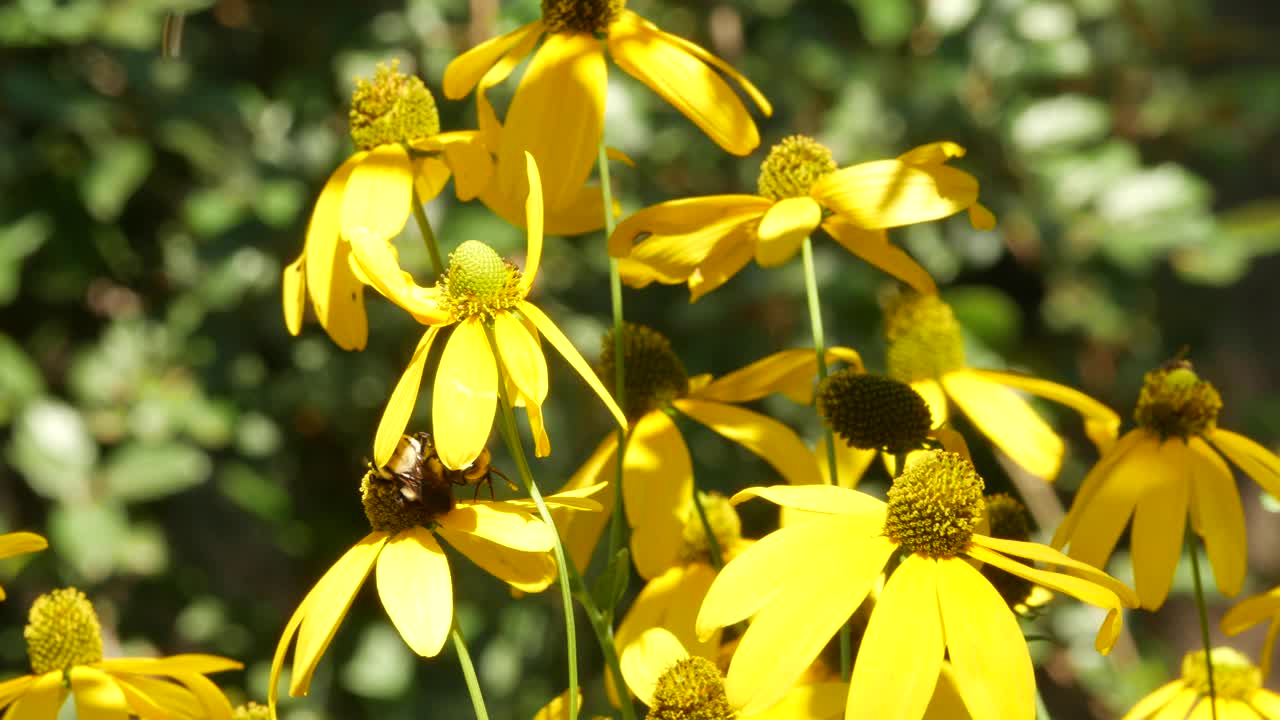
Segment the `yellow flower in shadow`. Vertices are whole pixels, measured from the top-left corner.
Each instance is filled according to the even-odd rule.
[[[0,535],[0,559],[2,559],[44,550],[48,547],[47,540],[37,534],[29,532],[16,532]],[[0,586],[0,600],[4,600],[6,596],[4,589]]]
[[[1213,716],[1221,720],[1269,720],[1280,717],[1280,696],[1262,688],[1262,673],[1239,652],[1229,647],[1212,648],[1209,654],[1217,700],[1214,704],[1209,702],[1209,686],[1204,649],[1189,653],[1183,658],[1181,678],[1162,686],[1139,701],[1121,720],[1207,720]]]
[[[1268,592],[1252,596],[1243,600],[1227,612],[1223,617],[1220,624],[1222,631],[1228,635],[1236,635],[1248,628],[1266,620],[1270,621],[1261,652],[1261,670],[1264,681],[1270,674],[1273,654],[1280,631],[1280,586]]]
[[[42,595],[33,603],[24,633],[33,674],[0,682],[0,706],[6,720],[56,720],[69,694],[73,697],[77,716],[86,720],[129,717],[160,718],[178,717],[196,720],[232,720],[232,708],[228,700],[206,674],[243,668],[239,662],[213,655],[185,654],[162,658],[104,658],[100,625],[94,608],[79,590],[67,587]]]

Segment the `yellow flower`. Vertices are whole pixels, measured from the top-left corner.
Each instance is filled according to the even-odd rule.
[[[434,288],[417,286],[409,275],[400,269],[388,245],[374,238],[351,237],[352,251],[377,291],[408,311],[428,327],[390,398],[376,434],[374,456],[377,466],[385,465],[399,441],[414,408],[430,347],[443,327],[456,326],[448,340],[439,363],[432,396],[433,431],[440,460],[450,469],[467,468],[486,446],[493,424],[498,398],[499,363],[510,383],[514,404],[525,407],[535,441],[535,454],[540,458],[550,453],[550,442],[543,425],[541,406],[549,390],[547,366],[539,338],[545,338],[573,367],[602,400],[623,428],[627,424],[622,412],[586,362],[552,320],[526,298],[537,275],[543,241],[541,189],[538,170],[531,156],[526,155],[529,188],[526,204],[529,219],[527,259],[523,274],[481,241],[465,241],[451,254],[448,272]]]
[[[44,538],[36,534],[28,532],[16,532],[0,535],[0,559],[3,559],[46,549],[49,545]],[[0,586],[0,600],[4,600],[6,596],[4,589]]]
[[[289,693],[294,696],[306,695],[314,670],[367,576],[376,568],[377,592],[396,630],[415,653],[431,658],[441,651],[453,623],[453,595],[450,568],[437,538],[442,538],[480,567],[522,592],[541,592],[555,579],[554,531],[535,516],[532,501],[455,501],[452,487],[468,483],[461,472],[432,469],[432,456],[415,443],[416,436],[405,436],[395,470],[370,468],[361,482],[362,500],[372,531],[345,553],[322,577],[301,602],[287,624],[274,654],[269,687],[269,706],[276,708],[278,681],[291,640],[297,636]],[[600,505],[587,497],[599,487],[546,497],[548,506],[597,511]]]
[[[569,716],[569,690],[567,689],[562,693],[553,699],[536,713],[533,720],[578,720]],[[609,720],[609,718],[602,716],[592,716],[592,720]],[[581,708],[582,696],[578,690],[578,707]]]
[[[994,216],[977,202],[979,184],[972,176],[945,164],[948,159],[964,155],[963,147],[944,141],[919,147],[892,160],[868,162],[838,169],[829,150],[809,137],[790,136],[774,147],[760,168],[759,195],[721,195],[668,201],[636,212],[618,225],[609,239],[609,254],[619,258],[623,280],[634,287],[643,287],[655,281],[666,284],[687,283],[693,302],[723,284],[754,258],[761,267],[779,266],[795,256],[803,240],[820,227],[850,252],[922,292],[935,292],[934,280],[908,255],[888,241],[885,229],[947,217],[967,208],[974,226],[984,230],[994,226]]]
[[[934,294],[902,293],[886,307],[887,375],[909,384],[929,403],[934,424],[946,422],[949,416],[948,399],[955,403],[974,426],[1013,461],[1033,475],[1052,481],[1060,471],[1064,450],[1063,440],[1015,390],[1064,404],[1082,415],[1086,434],[1102,452],[1114,442],[1120,423],[1119,416],[1104,405],[1071,387],[1012,372],[971,368],[966,365],[961,328],[948,304]]]
[[[8,709],[4,720],[55,720],[70,691],[80,718],[122,718],[135,715],[146,718],[180,717],[201,720],[232,720],[232,707],[220,690],[203,675],[242,668],[239,662],[213,655],[187,654],[161,658],[104,658],[100,625],[94,608],[81,591],[67,587],[41,596],[33,603],[24,633],[33,674],[0,682],[0,710]]]
[[[1221,627],[1224,633],[1233,636],[1269,618],[1270,622],[1265,638],[1261,655],[1261,671],[1264,679],[1269,676],[1272,658],[1277,638],[1280,633],[1280,586],[1268,592],[1252,596],[1243,600],[1227,612],[1221,620]]]
[[[1244,515],[1234,476],[1221,455],[1232,461],[1274,497],[1280,498],[1280,458],[1246,437],[1217,427],[1216,420],[1222,401],[1212,385],[1198,378],[1185,361],[1148,373],[1135,410],[1137,425],[1107,450],[1083,481],[1051,544],[1058,549],[1068,545],[1069,556],[1099,568],[1104,567],[1132,515],[1131,556],[1136,588],[1145,609],[1161,608],[1168,594],[1183,546],[1187,517],[1193,531],[1203,539],[1219,590],[1228,597],[1239,594],[1246,574],[1246,537]]]
[[[986,563],[1033,582],[1066,593],[1108,610],[1094,647],[1108,653],[1121,629],[1120,609],[1138,602],[1132,591],[1104,573],[1039,544],[994,538],[975,531],[983,514],[982,480],[961,455],[937,451],[911,465],[895,480],[886,503],[861,492],[828,485],[751,488],[736,494],[734,502],[757,496],[786,507],[826,514],[823,518],[789,526],[767,535],[726,565],[711,586],[696,621],[699,637],[752,617],[730,665],[726,685],[730,701],[746,715],[770,707],[782,697],[864,599],[894,556],[904,558],[891,573],[873,609],[854,664],[845,717],[921,719],[946,656],[952,664],[960,694],[973,717],[1030,720],[1034,717],[1035,682],[1030,656],[1015,613],[970,561]],[[1071,575],[1033,568],[1010,555],[1070,569]]]
[[[368,337],[363,292],[367,280],[351,264],[350,238],[357,235],[388,244],[402,230],[415,202],[426,202],[437,196],[451,176],[455,176],[456,193],[461,200],[473,199],[489,183],[493,162],[477,131],[440,132],[437,110],[430,92],[418,78],[399,74],[395,61],[390,67],[380,66],[372,83],[361,80],[354,94],[350,117],[352,138],[359,149],[329,177],[312,211],[302,254],[284,270],[282,284],[286,326],[293,336],[300,333],[308,296],[319,322],[334,341],[345,350],[363,350]]]
[[[623,461],[623,501],[631,536],[631,556],[641,577],[652,580],[677,563],[686,521],[692,514],[693,468],[689,450],[671,414],[677,412],[702,424],[767,461],[788,483],[817,483],[818,469],[811,451],[795,433],[780,422],[740,406],[779,391],[801,404],[809,404],[816,370],[816,353],[810,349],[794,349],[776,353],[715,380],[709,373],[689,378],[666,338],[648,327],[628,323],[625,330],[626,406],[631,429]],[[581,568],[588,563],[613,506],[613,482],[599,498],[606,512],[599,516],[577,516],[557,524],[570,557]],[[616,433],[608,435],[565,487],[578,487],[612,480],[616,471]],[[837,347],[827,350],[828,363],[837,360],[860,365],[859,355],[849,348]],[[603,376],[612,379],[614,343],[611,332],[604,340]]]
[[[772,109],[761,93],[732,67],[696,44],[667,33],[625,7],[625,0],[542,0],[542,18],[483,43],[455,58],[446,68],[443,85],[446,97],[459,100],[476,88],[480,126],[497,144],[497,197],[514,199],[522,196],[524,152],[532,153],[544,175],[549,231],[558,234],[573,234],[599,228],[603,222],[600,189],[583,187],[596,160],[603,129],[607,82],[606,51],[623,70],[640,80],[695,123],[725,150],[742,156],[749,153],[760,143],[756,126],[735,91],[721,78],[721,73],[736,82],[767,116]],[[503,81],[541,40],[507,110],[505,127],[501,129],[484,91]],[[560,217],[576,215],[578,227],[561,227]],[[518,213],[519,208],[512,207],[503,217]]]
[[[1211,706],[1208,701],[1209,689],[1204,649],[1188,653],[1182,662],[1182,678],[1162,686],[1140,701],[1121,720],[1208,720],[1212,717],[1222,720],[1268,720],[1280,717],[1280,696],[1262,688],[1262,673],[1237,651],[1228,647],[1217,647],[1210,652],[1217,701]]]

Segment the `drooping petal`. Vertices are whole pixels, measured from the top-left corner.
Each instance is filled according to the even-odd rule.
[[[1130,449],[1144,441],[1148,436],[1146,432],[1139,429],[1135,429],[1126,433],[1106,452],[1099,459],[1080,484],[1070,507],[1056,529],[1050,544],[1053,548],[1062,548],[1075,531],[1081,516],[1099,490],[1105,486],[1107,478],[1113,467],[1125,458]]]
[[[821,484],[807,484],[796,486],[785,486],[781,485],[747,488],[733,495],[730,502],[736,505],[753,497],[761,498],[787,508],[826,514],[861,515],[873,515],[883,520],[887,505],[883,501],[865,493],[836,486]]]
[[[553,555],[547,552],[521,552],[496,543],[480,535],[457,531],[447,526],[439,526],[437,531],[447,542],[479,567],[520,591],[531,593],[542,592],[556,579],[557,570]]]
[[[716,574],[715,570],[703,563],[693,563],[688,565],[676,565],[649,581],[636,597],[617,628],[614,642],[622,652],[643,633],[650,628],[661,627],[671,632],[691,655],[715,659],[719,648],[719,633],[714,633],[703,641],[698,638],[695,623],[701,605]]]
[[[566,554],[581,572],[585,572],[601,536],[611,517],[614,508],[616,485],[613,481],[615,474],[616,433],[609,433],[588,458],[565,484],[564,489],[573,489],[588,486],[602,480],[608,480],[608,485],[596,496],[602,507],[602,512],[577,512],[570,510],[551,510]]]
[[[548,370],[541,347],[524,324],[511,313],[502,312],[494,315],[494,331],[498,352],[507,375],[522,395],[538,405],[545,401],[548,391]]]
[[[228,700],[215,683],[198,673],[179,672],[174,674],[173,678],[195,696],[202,706],[203,710],[201,717],[210,720],[232,720],[233,710]]]
[[[341,215],[346,185],[354,169],[366,156],[366,152],[357,152],[331,174],[317,199],[308,224],[304,251],[305,287],[314,307],[317,319],[337,345],[346,350],[363,350],[367,341],[367,319],[364,306],[363,285],[353,274],[348,263],[350,249],[341,239]]]
[[[773,466],[787,482],[795,485],[818,482],[820,477],[816,460],[807,446],[790,428],[771,418],[734,405],[685,398],[674,401],[673,405],[681,412],[752,452]]]
[[[526,296],[537,274],[542,252],[544,225],[544,206],[541,183],[537,164],[531,153],[525,152],[526,171],[529,188],[525,203],[525,219],[528,241],[526,263],[519,284],[522,296]]]
[[[823,483],[836,485],[841,488],[854,489],[879,453],[875,450],[868,450],[852,447],[837,439],[834,443],[835,471],[834,481],[829,466],[829,459],[827,451],[827,438],[823,437],[818,440],[814,453],[819,465]]]
[[[516,68],[541,40],[542,32],[527,33],[507,49],[488,70],[484,72],[476,87],[477,121],[482,141],[488,149],[496,150],[501,144],[502,126],[487,96],[488,90],[505,81]]]
[[[912,166],[897,160],[884,160],[859,164],[838,170],[819,179],[811,189],[810,195],[822,204],[855,225],[869,229],[889,228],[939,219],[956,213],[973,204],[977,199],[978,183],[970,174],[947,166]]]
[[[546,206],[544,210],[544,235],[573,236],[598,230],[604,226],[603,197],[600,186],[588,185],[580,188],[575,196],[565,206],[558,208]],[[521,194],[514,196],[506,196],[497,182],[490,182],[478,197],[489,209],[513,226],[522,228],[526,226],[525,218],[527,194],[524,188],[519,188]],[[620,211],[620,206],[615,200],[614,205],[615,217]]]
[[[57,717],[68,693],[63,684],[63,674],[59,671],[52,671],[34,678],[27,676],[17,680],[30,680],[23,693],[16,698],[4,716],[4,720],[49,720]]]
[[[398,533],[388,541],[377,558],[376,582],[380,599],[397,631],[413,651],[424,657],[434,657],[442,649],[453,623],[453,605],[451,576],[447,560],[441,548],[428,529],[415,527]]]
[[[779,200],[762,217],[757,232],[758,241],[755,250],[755,261],[763,267],[779,266],[792,258],[799,249],[802,241],[814,232],[822,220],[822,208],[812,198],[802,196]]]
[[[632,529],[631,548],[633,560],[640,575],[646,579],[655,578],[676,562],[685,521],[691,508],[693,485],[692,464],[688,449],[675,423],[664,413],[655,410],[636,420],[624,457],[623,481],[624,505],[628,523]]]
[[[768,199],[754,195],[715,195],[667,201],[636,211],[620,222],[608,239],[608,253],[614,257],[625,257],[631,253],[633,244],[646,236],[684,236],[696,233],[702,228],[730,219],[742,220],[761,217],[773,203]]]
[[[686,283],[690,293],[690,304],[695,302],[721,286],[743,269],[750,261],[754,254],[751,240],[754,235],[754,225],[748,222],[740,224],[733,228],[719,241],[701,264],[690,274]]]
[[[1150,491],[1139,498],[1135,509],[1130,543],[1135,586],[1144,608],[1154,610],[1162,606],[1167,596],[1182,551],[1191,481],[1191,452],[1181,440],[1170,438],[1160,447],[1159,454],[1167,458],[1161,468],[1148,468],[1146,472],[1159,472]]]
[[[374,462],[380,467],[385,465],[389,460],[406,429],[417,399],[426,362],[430,348],[439,330],[436,326],[427,330],[416,347],[410,362],[391,394],[375,435],[374,450]]]
[[[455,100],[465,97],[497,61],[511,49],[532,33],[535,37],[543,31],[543,23],[539,20],[523,25],[508,33],[485,41],[454,58],[446,67],[443,80],[443,89],[446,97]]]
[[[689,654],[682,645],[679,639],[663,626],[650,627],[626,644],[619,643],[621,671],[629,690],[646,705],[654,705],[654,692],[661,676],[671,667],[681,660],[688,658]]]
[[[1206,550],[1219,590],[1226,596],[1233,597],[1240,592],[1246,575],[1247,547],[1245,517],[1235,479],[1230,469],[1218,454],[1201,438],[1192,438],[1189,442],[1188,458],[1191,472],[1191,517],[1194,531],[1203,537]]]
[[[295,609],[285,627],[277,644],[273,657],[269,675],[268,694],[268,705],[273,716],[275,716],[279,692],[279,680],[284,664],[285,657],[299,626],[307,613],[307,600],[312,596],[308,593]]]
[[[838,243],[852,254],[906,284],[921,294],[934,294],[938,291],[935,282],[928,272],[901,248],[889,242],[884,229],[865,229],[851,223],[840,216],[834,215],[822,222],[822,228]]]
[[[494,170],[492,157],[476,131],[456,131],[437,134],[433,139],[441,145],[445,161],[455,176],[455,192],[459,200],[466,202],[476,198],[489,182],[492,177]]]
[[[1252,596],[1242,600],[1225,613],[1221,621],[1220,626],[1223,632],[1229,635],[1236,635],[1252,626],[1280,615],[1280,586],[1267,592]]]
[[[634,265],[639,265],[652,274],[655,279],[666,284],[684,282],[696,271],[719,249],[729,244],[739,246],[746,242],[746,254],[749,260],[754,251],[754,232],[747,233],[753,227],[756,215],[752,213],[742,212],[684,232],[665,234],[655,232],[630,247],[630,252],[622,258]]]
[[[754,122],[739,98],[714,69],[707,66],[702,59],[689,53],[682,43],[675,42],[670,35],[647,23],[637,22],[635,13],[623,12],[608,26],[608,52],[621,69],[638,79],[687,117],[721,147],[735,155],[748,155],[759,145],[759,134]]]
[[[305,253],[283,269],[281,284],[283,301],[283,310],[286,327],[290,334],[296,336],[300,334],[305,311],[306,291],[304,269]]]
[[[448,468],[457,470],[469,467],[485,448],[492,430],[497,404],[497,365],[484,328],[479,319],[473,318],[458,325],[447,342],[438,367],[433,390],[433,432],[440,461]]]
[[[965,147],[950,141],[938,141],[918,146],[898,156],[898,160],[909,165],[918,166],[940,165],[953,158],[963,157],[966,153]]]
[[[242,669],[242,663],[231,659],[213,655],[201,654],[182,654],[159,658],[111,658],[100,661],[97,666],[110,672],[124,672],[160,676],[184,673],[207,674]]]
[[[554,547],[554,532],[542,521],[525,510],[507,503],[482,501],[474,503],[459,502],[453,510],[437,519],[438,526],[482,537],[499,545],[526,552],[548,552]]]
[[[947,374],[940,380],[948,395],[983,434],[1019,465],[1032,474],[1048,480],[1054,479],[1060,469],[1064,448],[1063,441],[1043,419],[1017,394],[983,375],[962,368]]]
[[[940,607],[947,649],[960,692],[970,713],[976,718],[998,718],[1010,720],[1033,720],[1035,716],[1035,679],[1029,651],[1015,615],[988,580],[962,558],[938,561],[938,583],[937,602]]]
[[[1147,720],[1170,704],[1176,696],[1186,688],[1183,682],[1179,679],[1162,686],[1145,697],[1132,707],[1121,720]],[[1181,714],[1173,717],[1185,717],[1185,711]]]
[[[17,698],[24,694],[27,690],[38,678],[32,675],[25,675],[8,679],[0,682],[0,709],[5,708]]]
[[[1218,427],[1209,434],[1208,440],[1276,500],[1280,500],[1280,458],[1263,446],[1244,436]]]
[[[1091,496],[1078,494],[1069,515],[1076,512],[1076,504],[1081,505],[1072,530],[1067,536],[1055,534],[1053,544],[1056,548],[1070,542],[1069,556],[1098,568],[1104,567],[1140,499],[1160,486],[1160,479],[1164,466],[1159,450],[1159,440],[1141,432],[1139,440],[1130,442],[1125,448],[1117,447],[1111,452],[1126,451],[1109,464],[1099,463],[1085,480],[1086,486],[1097,471],[1102,473]]]
[[[111,678],[124,696],[131,713],[142,718],[188,717],[199,717],[205,712],[203,704],[184,687],[176,683],[140,675],[121,673],[112,673]]]
[[[939,676],[944,654],[943,618],[939,613],[939,566],[945,563],[911,553],[890,575],[875,605],[862,640],[851,676],[846,717],[862,717],[915,719],[923,716]]]
[[[312,676],[321,657],[334,636],[340,624],[388,538],[386,532],[373,532],[366,536],[343,555],[324,575],[303,601],[307,609],[300,622],[290,683],[290,695],[299,696],[307,694]]]
[[[452,176],[452,171],[447,163],[441,158],[433,156],[418,158],[413,161],[414,175],[414,188],[416,195],[413,202],[422,203],[428,203],[442,192],[448,181]]]
[[[366,232],[360,232],[347,238],[348,242],[340,247],[349,249],[348,264],[352,273],[361,282],[369,284],[382,295],[414,316],[418,322],[429,325],[443,325],[452,323],[455,319],[441,302],[440,288],[435,287],[427,288],[417,285],[409,275],[401,269],[394,248],[387,240],[377,238]]]
[[[996,538],[976,533],[972,537],[971,547],[978,546],[993,550],[1004,555],[1024,558],[1051,566],[1064,568],[1073,574],[1108,589],[1119,598],[1126,607],[1136,607],[1140,604],[1137,594],[1128,586],[1094,566],[1068,556],[1057,550],[1039,543]]]
[[[600,398],[622,428],[627,428],[626,418],[614,400],[586,361],[550,318],[533,304],[522,301],[518,307],[521,314],[535,325],[544,338],[557,350]]]
[[[689,397],[728,403],[750,402],[776,392],[782,393],[795,402],[806,405],[811,403],[817,370],[817,355],[813,349],[798,348],[777,352],[718,378],[699,389],[690,391]],[[841,361],[858,370],[864,368],[859,354],[851,348],[837,346],[826,349],[825,357],[828,363]]]
[[[930,411],[932,422],[936,426],[946,422],[949,417],[949,408],[946,394],[941,385],[936,380],[921,380],[910,383],[912,389],[924,399]]]
[[[1004,386],[1017,389],[1064,405],[1080,413],[1084,420],[1086,433],[1100,453],[1104,453],[1115,443],[1120,425],[1120,418],[1114,411],[1084,393],[1060,384],[1023,374],[1001,371],[971,369],[966,372],[989,379]]]
[[[404,147],[398,144],[376,146],[354,167],[342,193],[341,220],[341,236],[348,239],[364,237],[379,241],[388,241],[398,235],[403,228],[411,211],[413,183],[413,171],[409,156]]]

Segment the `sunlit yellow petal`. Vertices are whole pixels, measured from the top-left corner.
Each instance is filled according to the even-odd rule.
[[[305,287],[314,307],[317,319],[337,345],[347,350],[362,350],[367,342],[367,320],[364,306],[363,285],[353,274],[347,261],[351,251],[341,239],[341,216],[344,191],[353,170],[368,154],[358,151],[331,174],[317,199],[308,225],[304,251]]]
[[[665,234],[654,233],[632,246],[629,254],[624,259],[644,266],[661,282],[672,284],[684,281],[707,260],[722,245],[730,242],[738,246],[748,239],[748,231],[754,221],[754,214],[741,213],[701,226],[688,232]],[[750,258],[754,251],[752,243],[747,243],[746,257]]]
[[[937,601],[941,611],[947,649],[959,690],[971,714],[976,718],[1000,718],[1010,720],[1033,720],[1035,716],[1035,680],[1029,651],[1016,617],[989,581],[962,558],[938,561],[938,584]]]
[[[571,489],[584,487],[605,479],[610,481],[606,487],[597,497],[602,506],[602,512],[551,511],[567,555],[581,572],[585,572],[603,531],[612,515],[616,486],[613,482],[615,462],[616,434],[610,432],[589,457],[566,483],[564,489]]]
[[[210,720],[232,720],[233,709],[226,697],[214,682],[197,673],[174,673],[173,678],[180,683],[198,699],[203,709],[201,717]]]
[[[30,675],[26,675],[8,679],[4,681],[0,681],[0,709],[5,708],[17,698],[26,692],[29,687],[37,680],[37,676]]]
[[[448,164],[441,158],[435,156],[418,158],[413,161],[414,183],[414,188],[416,192],[415,202],[427,203],[440,194],[451,177],[452,172]]]
[[[940,165],[953,158],[963,157],[966,153],[965,147],[950,141],[939,141],[918,146],[899,155],[897,159],[905,164],[919,166]]]
[[[4,720],[50,720],[57,717],[68,693],[63,684],[63,674],[57,670],[35,678],[26,688],[25,692],[14,701],[4,716]]]
[[[1050,547],[1037,543],[997,538],[974,533],[971,546],[980,546],[1008,556],[1020,557],[1064,569],[1093,583],[1107,588],[1120,599],[1126,607],[1137,607],[1139,603],[1138,596],[1131,588],[1092,565],[1084,563]]]
[[[663,627],[650,627],[626,645],[619,644],[621,670],[628,688],[646,705],[654,705],[653,694],[661,675],[678,662],[690,656],[677,638]]]
[[[526,295],[536,277],[542,252],[544,224],[544,204],[538,166],[533,156],[527,151],[524,155],[529,190],[525,202],[525,219],[528,241],[526,263],[519,284],[522,295]]]
[[[455,191],[459,200],[468,201],[476,198],[492,178],[494,170],[492,157],[480,139],[479,133],[474,131],[459,131],[439,134],[435,137],[441,143],[445,160],[455,176]]]
[[[1245,436],[1219,428],[1209,433],[1208,440],[1275,499],[1280,500],[1280,458],[1271,451]]]
[[[533,593],[542,591],[555,580],[557,572],[555,562],[551,552],[521,552],[493,542],[482,536],[458,531],[446,526],[439,526],[436,532],[457,550],[482,569],[521,591]]]
[[[455,100],[463,98],[473,89],[480,79],[503,55],[531,34],[540,34],[544,28],[540,20],[522,26],[508,33],[485,41],[456,57],[446,67],[443,80],[443,89],[446,97]]]
[[[792,258],[799,249],[802,241],[812,234],[822,220],[822,208],[812,198],[802,196],[779,200],[765,214],[761,220],[757,233],[758,240],[755,250],[755,260],[763,267],[772,267],[780,265]]]
[[[97,666],[111,672],[123,672],[152,675],[170,675],[182,673],[206,674],[240,669],[244,666],[240,662],[219,656],[193,653],[156,658],[111,658],[100,661]]]
[[[546,398],[548,390],[548,371],[541,347],[523,323],[512,314],[503,312],[494,315],[494,333],[499,354],[507,375],[523,395],[540,405]]]
[[[703,641],[698,639],[695,624],[700,607],[716,574],[715,570],[703,563],[673,566],[647,583],[634,600],[616,631],[615,644],[623,651],[648,628],[661,627],[669,631],[690,654],[715,660],[719,645],[719,633],[714,633]]]
[[[518,306],[520,313],[534,324],[542,335],[564,358],[600,398],[622,428],[627,428],[626,419],[621,410],[589,365],[568,339],[548,316],[531,303],[523,302]]]
[[[823,483],[834,484],[842,488],[852,489],[856,487],[866,471],[879,453],[874,450],[866,450],[852,447],[837,439],[835,443],[835,482],[832,481],[832,475],[828,467],[827,437],[819,438],[814,454],[818,462]]]
[[[634,562],[641,577],[655,578],[676,562],[685,521],[691,508],[693,485],[692,465],[688,449],[676,425],[664,412],[650,412],[636,421],[624,457],[624,505],[628,522],[632,529],[631,548]]]
[[[984,376],[967,370],[952,371],[940,379],[948,395],[982,433],[1019,465],[1034,475],[1050,480],[1054,479],[1059,471],[1064,450],[1063,441],[1027,403],[1014,392]]]
[[[1124,449],[1123,456],[1106,465],[1099,463],[1086,479],[1086,485],[1094,473],[1101,469],[1105,475],[1096,485],[1097,489],[1089,498],[1079,493],[1070,512],[1076,513],[1076,504],[1082,505],[1078,513],[1073,531],[1068,536],[1060,537],[1055,534],[1053,545],[1061,547],[1059,540],[1070,543],[1069,556],[1099,568],[1104,566],[1140,499],[1160,486],[1160,478],[1165,468],[1159,452],[1159,441],[1144,432],[1122,449],[1119,443],[1114,451]]]
[[[788,508],[826,514],[869,515],[883,519],[887,507],[883,501],[865,493],[836,486],[821,484],[807,484],[796,486],[780,485],[748,488],[738,492],[731,499],[731,503],[738,504],[750,498],[757,497]]]
[[[677,399],[673,404],[676,409],[750,451],[773,466],[789,484],[817,483],[820,476],[815,458],[809,448],[792,430],[776,420],[734,405],[690,399]]]
[[[1120,417],[1108,407],[1081,392],[1060,384],[1027,375],[1009,372],[969,369],[969,373],[989,379],[1004,386],[1014,388],[1064,405],[1081,414],[1084,420],[1086,433],[1094,443],[1100,453],[1104,453],[1115,443],[1120,425]]]
[[[1264,689],[1255,692],[1251,700],[1251,704],[1256,708],[1263,718],[1276,718],[1280,717],[1280,695],[1276,694]],[[1268,675],[1264,669],[1263,673],[1264,679]]]
[[[750,223],[742,223],[731,229],[712,249],[705,259],[688,277],[687,284],[690,294],[690,304],[695,302],[721,286],[743,269],[751,260],[754,254],[752,239],[755,227]]]
[[[487,445],[496,412],[498,374],[493,352],[480,320],[474,318],[458,325],[447,342],[438,367],[433,390],[433,431],[437,450],[442,463],[451,470],[468,468]]]
[[[1225,613],[1220,626],[1223,632],[1229,635],[1236,635],[1254,625],[1280,615],[1280,586],[1268,592],[1252,596],[1242,600]]]
[[[1124,716],[1121,720],[1145,720],[1169,704],[1186,686],[1180,680],[1176,680],[1162,686],[1135,704]]]
[[[817,370],[816,355],[813,349],[799,348],[777,352],[718,378],[700,388],[689,393],[689,397],[731,403],[744,403],[761,398],[778,391],[799,404],[811,403]],[[860,356],[851,348],[836,346],[826,350],[827,363],[841,361],[858,370],[863,368]]]
[[[417,399],[424,370],[430,348],[438,332],[438,328],[430,327],[420,340],[409,363],[393,391],[379,424],[374,443],[374,461],[379,466],[385,465],[389,460],[406,429]]]
[[[453,602],[450,570],[444,554],[431,532],[421,527],[415,527],[398,533],[388,541],[377,558],[376,582],[380,599],[397,631],[413,651],[424,657],[432,657],[440,652],[448,636],[453,620]]]
[[[293,612],[282,633],[273,656],[269,677],[268,692],[268,704],[273,717],[275,716],[279,692],[279,680],[284,664],[285,657],[299,626],[307,613],[307,601],[311,596],[310,592]]]
[[[954,675],[949,663],[944,661],[930,703],[923,716],[922,720],[973,720],[967,709],[959,692]]]
[[[299,256],[297,260],[287,265],[283,271],[281,285],[282,289],[284,318],[287,330],[291,335],[296,336],[300,333],[305,312],[306,292],[304,269],[303,265],[305,258],[305,254]]]
[[[1200,438],[1192,438],[1189,442],[1188,462],[1191,476],[1191,516],[1194,530],[1203,537],[1206,550],[1219,590],[1226,596],[1233,597],[1240,592],[1246,575],[1247,545],[1244,511],[1234,477],[1230,469],[1218,454]]]
[[[979,202],[974,202],[968,209],[968,214],[971,225],[975,230],[984,231],[988,231],[994,229],[997,223],[995,215],[987,208]]]
[[[546,524],[526,511],[509,503],[480,501],[475,503],[459,502],[453,510],[437,519],[438,524],[451,530],[479,536],[500,545],[525,552],[548,552],[554,547],[554,534]]]
[[[623,13],[609,25],[608,46],[611,57],[627,73],[638,79],[687,117],[721,147],[735,155],[747,155],[759,145],[759,135],[754,122],[739,98],[714,69],[710,68],[669,35],[646,23],[634,22],[634,13]]]
[[[608,239],[608,251],[611,256],[624,257],[630,254],[633,244],[648,235],[665,236],[683,236],[695,234],[703,227],[732,219],[742,220],[761,217],[773,203],[768,199],[753,195],[716,195],[667,201],[635,212],[620,222]]]
[[[1169,590],[1182,551],[1191,481],[1191,452],[1180,439],[1170,439],[1163,444],[1159,452],[1166,460],[1161,468],[1148,468],[1148,472],[1159,472],[1155,486],[1140,498],[1135,509],[1130,543],[1135,586],[1144,608],[1154,610],[1162,606]]]
[[[935,282],[928,272],[901,248],[889,242],[883,229],[865,229],[851,223],[839,216],[831,216],[822,223],[822,227],[834,240],[851,253],[923,294],[935,294],[937,290]]]
[[[930,411],[932,421],[935,426],[939,425],[947,421],[949,417],[949,411],[947,397],[941,385],[936,380],[922,380],[910,383],[911,387],[924,399]]]
[[[848,684],[841,682],[821,682],[812,684],[803,684],[793,687],[780,702],[769,709],[751,716],[751,720],[837,720],[844,717],[846,701],[848,694]]]
[[[307,694],[313,673],[365,579],[373,567],[374,562],[387,540],[387,532],[373,532],[366,536],[342,556],[324,575],[304,600],[307,610],[299,626],[289,693],[295,697]]]
[[[978,183],[971,175],[947,166],[912,166],[897,160],[883,160],[859,164],[838,170],[819,179],[811,189],[811,196],[853,224],[870,229],[888,228],[937,219],[951,215],[971,205],[977,199]]]
[[[131,713],[142,718],[198,717],[204,713],[204,706],[185,687],[173,682],[124,673],[112,673],[111,678],[124,696]]]
[[[939,562],[912,553],[890,575],[876,603],[861,643],[851,677],[846,717],[905,718],[920,718],[928,706],[944,657],[943,623],[939,611]]]
[[[398,143],[374,147],[353,169],[342,194],[341,221],[341,236],[350,239],[365,236],[384,241],[394,238],[403,228],[411,210],[413,182],[412,166],[406,149]]]

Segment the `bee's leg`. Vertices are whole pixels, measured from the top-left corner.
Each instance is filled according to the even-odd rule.
[[[503,473],[495,468],[491,467],[490,472],[491,474],[495,474],[503,480],[512,491],[519,491],[519,486]],[[492,493],[492,486],[490,483],[491,491]]]

